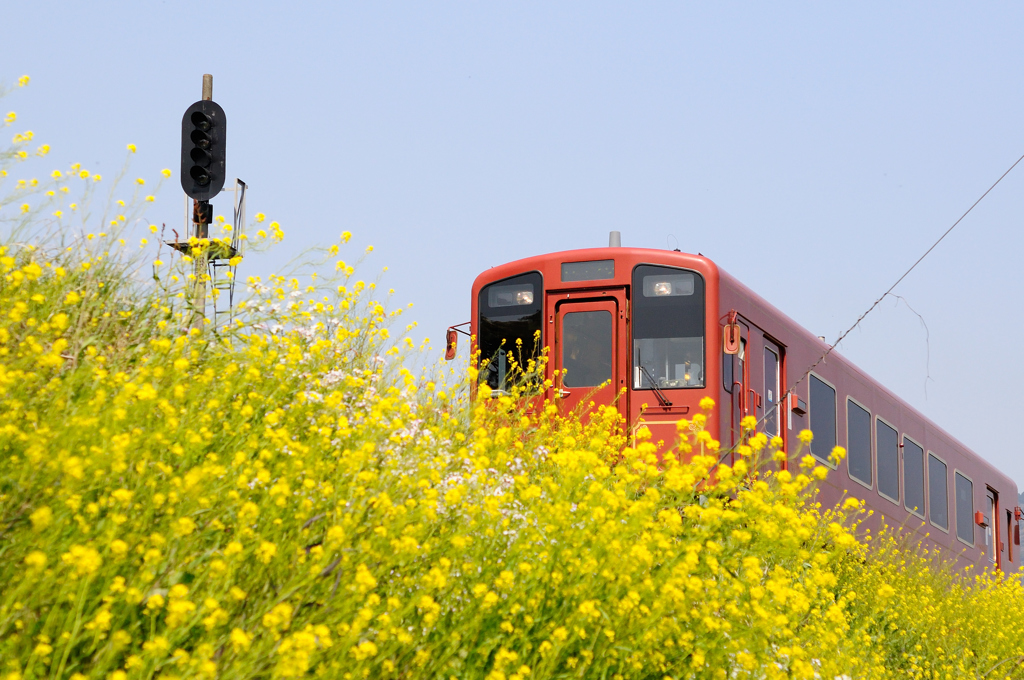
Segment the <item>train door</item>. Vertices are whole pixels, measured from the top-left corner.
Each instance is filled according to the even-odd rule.
[[[758,422],[758,430],[765,433],[769,438],[783,435],[782,410],[779,403],[780,397],[780,389],[784,381],[782,369],[782,351],[780,345],[758,330],[752,327],[746,349],[748,368],[748,379],[745,392],[746,406],[744,414],[754,416]]]
[[[1014,543],[1013,538],[1013,517],[1011,512],[1008,509],[1005,513],[1006,517],[1007,538],[1006,545],[1006,552],[1007,550],[1006,558],[1008,563],[1013,563],[1013,547]]]
[[[753,416],[758,422],[758,430],[762,428],[763,408],[764,368],[763,364],[764,354],[763,336],[758,328],[752,327],[747,339],[747,345],[745,349],[747,369],[744,396],[744,415]]]
[[[735,354],[726,354],[723,350],[722,361],[723,388],[727,396],[722,413],[722,425],[723,433],[722,442],[731,447],[736,445],[740,437],[740,422],[746,413],[745,409],[747,401],[746,397],[749,378],[748,374],[747,347],[750,332],[748,326],[737,318],[740,334],[738,350]]]
[[[624,345],[625,307],[624,294],[617,292],[606,292],[599,298],[583,298],[581,294],[552,295],[549,320],[554,326],[554,352],[553,363],[556,373],[554,382],[555,396],[560,399],[562,412],[568,412],[593,402],[595,406],[616,404],[620,413],[625,414],[623,399],[618,399],[619,390],[625,385],[626,369],[621,349]]]
[[[782,432],[780,407],[779,409],[781,368],[780,351],[776,344],[765,338],[763,357],[763,399],[764,419],[763,430],[769,438],[781,436]]]
[[[989,519],[988,526],[985,527],[985,537],[986,551],[988,559],[998,567],[1001,568],[1000,552],[999,548],[1000,536],[998,522],[998,496],[997,492],[990,488],[986,488],[986,514]]]

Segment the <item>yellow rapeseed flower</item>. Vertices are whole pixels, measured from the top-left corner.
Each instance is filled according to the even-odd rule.
[[[47,558],[46,554],[38,550],[34,550],[27,555],[24,560],[25,565],[31,569],[40,570],[44,568],[47,563]]]
[[[257,558],[264,564],[269,564],[277,554],[277,547],[274,543],[267,541],[262,541],[257,551]]]
[[[230,641],[233,647],[236,652],[246,650],[250,647],[251,641],[251,637],[241,629],[236,627],[230,632]]]
[[[53,514],[51,508],[47,506],[43,506],[34,511],[29,517],[34,531],[40,532],[49,527],[52,523]]]
[[[98,552],[94,549],[88,546],[78,545],[72,545],[68,551],[61,556],[62,562],[71,566],[74,570],[74,575],[78,577],[88,576],[93,574],[99,569],[103,562]]]
[[[190,517],[182,517],[174,522],[174,530],[176,535],[180,537],[188,536],[196,530],[196,524]]]

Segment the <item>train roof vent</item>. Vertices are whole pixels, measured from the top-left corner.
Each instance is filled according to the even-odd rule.
[[[621,247],[621,235],[620,231],[610,231],[609,236],[609,247],[616,248]]]

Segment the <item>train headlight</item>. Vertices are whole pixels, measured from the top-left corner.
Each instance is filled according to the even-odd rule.
[[[664,296],[672,294],[672,286],[670,282],[657,282],[653,284],[653,292],[655,296]]]
[[[487,296],[488,306],[492,308],[513,307],[522,307],[534,305],[536,298],[535,286],[531,283],[521,283],[505,285],[492,285],[487,288]]]

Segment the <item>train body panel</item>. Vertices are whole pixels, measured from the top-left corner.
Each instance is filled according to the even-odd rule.
[[[876,515],[865,522],[865,528],[877,529],[881,521],[915,532],[920,542],[944,549],[960,566],[997,564],[1008,569],[1018,569],[1020,560],[1012,531],[1016,524],[1017,486],[1011,479],[833,350],[794,390],[797,409],[785,408],[787,450],[796,451],[795,435],[805,427],[816,432],[815,444],[822,444],[823,429],[812,424],[814,404],[810,395],[812,379],[835,390],[834,440],[827,440],[818,453],[837,444],[847,449],[847,455],[821,486],[821,501],[827,507],[840,502],[845,495],[863,500]],[[755,377],[748,378],[750,389],[765,391],[756,379],[764,363],[757,350],[766,338],[782,345],[782,363],[787,385],[791,385],[822,357],[829,346],[731,276],[722,271],[720,298],[723,319],[733,310],[749,327],[752,362],[748,369]],[[851,413],[855,426],[862,424],[866,411],[869,428],[866,465],[858,465],[851,457],[858,445],[856,433],[851,447]],[[731,441],[727,416],[723,414],[722,444]],[[720,404],[725,408],[736,399],[722,387]],[[894,440],[897,446],[880,458],[881,443]],[[917,492],[924,506],[914,513],[917,502],[910,502],[908,492]],[[975,512],[982,512],[985,527],[976,522]],[[957,493],[969,492],[970,504]],[[945,479],[945,494],[941,493],[940,479]],[[761,419],[762,412],[751,412]],[[942,511],[944,496],[945,520]]]
[[[707,258],[675,251],[621,247],[574,250],[537,256],[494,267],[478,276],[473,286],[471,328],[485,364],[481,379],[500,391],[517,362],[532,354],[535,334],[550,352],[546,375],[555,382],[547,396],[570,408],[587,408],[589,403],[615,404],[633,430],[644,424],[664,450],[676,441],[676,422],[698,412],[700,399],[709,395],[719,404],[707,425],[726,449],[735,442],[743,416],[756,416],[760,430],[783,438],[787,452],[799,449],[797,434],[805,428],[814,431],[813,455],[825,462],[834,445],[843,446],[849,453],[820,486],[820,499],[827,508],[853,495],[874,511],[863,526],[875,531],[882,521],[914,533],[918,541],[941,550],[959,566],[1018,568],[1019,557],[1011,530],[1016,524],[1017,488],[1013,481],[834,351],[818,364],[828,346]],[[741,328],[737,352],[723,353],[724,325],[734,323]],[[787,388],[803,377],[783,404]],[[800,461],[792,458],[787,465],[796,469]]]

